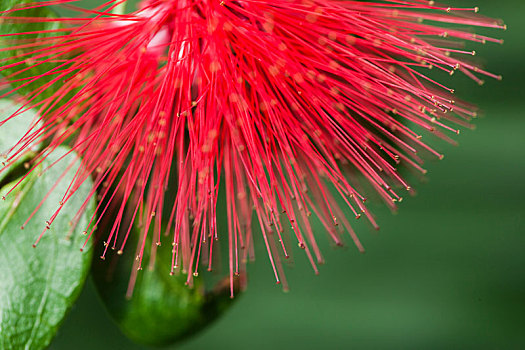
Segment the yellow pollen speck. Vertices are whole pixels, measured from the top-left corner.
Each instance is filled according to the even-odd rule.
[[[279,74],[279,68],[275,65],[271,65],[268,70],[271,75],[275,77],[276,76]]]
[[[293,75],[293,79],[294,79],[296,83],[303,83],[304,81],[304,79],[301,73],[296,73]]]
[[[306,20],[310,23],[315,23],[318,19],[318,15],[316,14],[309,13],[311,14],[307,14],[305,18],[306,18]]]
[[[307,75],[308,79],[313,80],[315,79],[316,75],[316,74],[313,70],[309,70],[307,73]]]
[[[335,104],[335,108],[339,110],[340,111],[344,111],[345,109],[345,105],[341,102],[339,102]]]
[[[211,72],[214,73],[218,71],[221,67],[219,62],[215,61],[214,61],[210,63],[210,67],[209,67]]]
[[[211,18],[208,22],[208,27],[207,29],[209,34],[212,34],[217,28],[219,21],[217,18]]]
[[[274,21],[271,18],[264,23],[263,24],[263,28],[266,32],[271,33],[272,33],[275,25]]]
[[[212,130],[208,131],[208,136],[211,140],[212,139],[216,138],[218,134],[217,129],[210,129]]]
[[[356,38],[355,37],[351,35],[347,35],[346,38],[346,43],[350,45],[354,45],[356,41]]]
[[[235,93],[231,93],[229,96],[229,99],[230,103],[238,103],[239,101],[239,95]]]
[[[223,30],[226,31],[231,31],[233,28],[233,26],[231,22],[229,21],[225,21],[227,22],[224,22],[223,26]]]
[[[329,66],[333,69],[336,70],[340,68],[340,66],[337,62],[332,60],[332,61],[329,62]]]

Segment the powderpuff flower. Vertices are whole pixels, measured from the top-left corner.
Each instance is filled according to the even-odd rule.
[[[351,219],[365,217],[376,227],[376,223],[364,204],[366,197],[359,183],[367,183],[392,209],[410,187],[396,170],[400,163],[425,174],[420,154],[430,153],[441,159],[442,155],[423,142],[424,135],[432,133],[446,140],[477,114],[472,107],[455,100],[452,89],[426,76],[425,70],[431,68],[450,74],[459,71],[481,84],[483,76],[501,79],[473,64],[468,58],[476,53],[464,49],[462,41],[499,42],[495,39],[460,29],[464,26],[504,28],[503,23],[476,14],[478,8],[451,8],[427,0],[351,1],[325,0],[285,0],[277,1],[245,0],[143,0],[138,11],[126,14],[114,13],[123,1],[112,0],[93,10],[78,9],[80,17],[50,19],[17,17],[17,10],[3,14],[4,21],[52,21],[59,25],[39,41],[16,38],[22,33],[3,36],[18,53],[1,68],[13,70],[5,80],[16,86],[9,92],[14,95],[23,86],[43,82],[24,97],[24,107],[7,119],[16,118],[24,109],[37,108],[41,119],[5,156],[8,165],[21,156],[35,140],[44,141],[46,146],[33,161],[37,163],[66,141],[84,160],[58,209],[47,222],[48,228],[76,188],[90,176],[95,183],[90,196],[98,199],[97,213],[85,231],[89,240],[102,219],[110,214],[114,220],[105,233],[103,258],[113,249],[121,255],[135,223],[140,225],[142,234],[137,251],[137,267],[141,269],[144,252],[167,239],[173,246],[171,272],[184,271],[190,284],[203,266],[211,271],[218,241],[227,246],[230,283],[245,270],[245,261],[254,255],[252,221],[257,222],[277,282],[286,284],[281,263],[290,256],[292,242],[304,250],[315,271],[323,259],[309,216],[316,214],[333,243],[341,246],[347,233],[360,250],[364,250],[351,226]],[[24,5],[21,9],[61,4],[70,6],[71,0],[57,0]],[[225,206],[227,226],[218,229],[219,207]],[[53,64],[45,74],[31,75],[31,69]],[[30,67],[16,69],[22,61]]]

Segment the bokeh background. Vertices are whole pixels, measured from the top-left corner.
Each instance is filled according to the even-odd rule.
[[[225,316],[201,333],[187,341],[174,347],[180,350],[203,349],[374,349],[525,349],[525,23],[525,0],[447,0],[453,6],[479,6],[482,14],[504,19],[508,26],[508,31],[482,31],[505,39],[505,44],[471,45],[489,70],[504,75],[503,81],[489,81],[482,87],[456,74],[451,81],[459,96],[482,107],[484,117],[476,121],[477,131],[467,130],[457,137],[461,146],[454,147],[441,143],[433,144],[446,154],[445,160],[427,163],[430,171],[424,183],[415,183],[418,195],[402,201],[398,215],[394,215],[380,206],[373,208],[382,229],[378,232],[361,228],[358,233],[368,252],[360,254],[351,246],[337,250],[326,243],[323,250],[327,262],[316,277],[303,255],[295,254],[294,265],[286,270],[292,291],[285,293],[275,284],[264,250],[259,252],[257,261],[249,266],[249,288]],[[84,349],[145,349],[126,339],[109,318],[90,281],[50,347],[55,350]],[[94,4],[97,0],[87,0],[85,4]]]

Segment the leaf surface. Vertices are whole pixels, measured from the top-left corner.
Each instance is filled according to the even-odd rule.
[[[91,263],[92,249],[89,243],[82,253],[79,249],[85,241],[85,236],[81,234],[95,210],[94,201],[90,202],[80,217],[76,225],[71,222],[90,192],[92,184],[87,180],[68,201],[34,249],[32,245],[45,227],[45,223],[58,208],[79,164],[75,154],[70,154],[50,168],[48,167],[69,151],[64,147],[58,149],[52,154],[36,169],[27,176],[4,201],[0,201],[0,349],[43,349],[49,344],[68,311],[78,296],[85,281]],[[36,213],[22,231],[21,227],[48,192],[50,193]],[[13,182],[3,187],[1,191],[4,195],[13,186]],[[57,181],[65,173],[64,177],[57,183]],[[1,128],[2,136],[6,131]]]
[[[42,47],[28,47],[28,42],[40,41],[55,35],[52,31],[62,27],[59,21],[39,21],[34,18],[54,18],[56,15],[49,6],[43,7],[36,7],[23,10],[12,11],[16,8],[36,1],[30,0],[0,0],[0,32],[2,43],[0,53],[0,74],[7,78],[13,88],[17,88],[17,94],[24,96],[42,87],[57,76],[53,75],[43,76],[36,80],[32,79],[50,71],[55,67],[56,63],[45,62],[45,58],[36,60],[34,58],[35,52]],[[61,84],[55,84],[42,90],[34,102],[38,102],[52,95]],[[32,20],[11,19],[17,17],[33,18]]]
[[[233,305],[234,300],[230,299],[230,292],[228,279],[219,281],[212,290],[206,290],[203,277],[194,278],[194,285],[190,287],[186,285],[187,275],[183,273],[170,276],[171,252],[171,244],[153,248],[157,250],[154,264],[138,272],[134,263],[133,247],[137,239],[133,242],[127,243],[130,248],[125,250],[123,255],[113,254],[108,254],[105,260],[95,259],[93,265],[93,275],[97,289],[106,307],[125,335],[136,342],[149,345],[162,346],[179,342],[207,327]],[[137,275],[131,298],[126,298],[130,277],[132,270],[132,265]],[[141,231],[134,226],[133,236],[137,238]],[[151,253],[145,253],[145,261],[151,257]]]

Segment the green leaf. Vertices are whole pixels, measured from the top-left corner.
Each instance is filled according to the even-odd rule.
[[[137,277],[131,298],[126,298],[126,293],[133,263],[133,245],[137,241],[128,243],[131,248],[126,250],[123,255],[109,254],[105,260],[95,259],[93,263],[93,276],[99,293],[106,307],[125,335],[136,342],[148,345],[161,346],[178,342],[203,329],[225,312],[234,302],[230,297],[229,284],[227,280],[220,281],[211,291],[206,291],[202,277],[195,278],[192,289],[185,284],[187,278],[186,274],[170,275],[171,257],[171,245],[155,247],[157,251],[153,268],[147,268],[138,272],[134,266]],[[141,233],[134,227],[135,238]],[[146,261],[150,254],[145,254]]]
[[[19,56],[22,54],[36,50],[33,48],[17,48],[24,40],[31,39],[37,39],[41,40],[55,35],[49,32],[43,32],[57,29],[61,27],[60,21],[22,21],[14,19],[10,19],[7,17],[30,17],[53,18],[57,16],[48,6],[2,13],[2,12],[11,10],[21,5],[36,2],[33,0],[0,0],[0,16],[5,17],[0,19],[0,33],[3,37],[1,38],[0,65],[0,73],[9,80],[27,79],[33,77],[43,74],[51,70],[55,67],[55,63],[43,63],[38,65],[31,59],[27,60],[31,56]],[[57,76],[54,75],[48,75],[30,83],[24,86],[29,80],[25,80],[20,82],[12,82],[11,85],[14,89],[20,87],[17,94],[25,95],[41,87]],[[56,85],[45,89],[38,97],[35,102],[41,101],[46,98],[51,96],[56,90],[56,86],[61,84],[53,84]],[[35,34],[11,35],[18,33],[29,33],[40,32]],[[31,68],[13,76],[11,75],[26,68]],[[21,63],[15,66],[6,67],[15,63]]]
[[[6,154],[11,148],[15,146],[20,139],[28,132],[37,119],[37,114],[31,110],[22,111],[23,112],[8,120],[0,127],[1,136],[0,139],[0,157]],[[0,100],[0,122],[4,121],[18,111],[21,106],[9,100]],[[10,169],[5,169],[0,172],[0,183],[4,182],[10,172],[6,171]],[[15,167],[20,163],[26,160],[28,157],[23,157],[16,163],[11,166],[11,168]]]
[[[85,212],[81,215],[77,225],[72,226],[71,221],[84,202],[91,189],[91,181],[86,181],[68,201],[35,248],[32,245],[45,227],[45,223],[58,207],[63,195],[66,191],[78,165],[78,160],[55,187],[56,182],[76,157],[72,153],[52,167],[41,172],[67,152],[67,148],[59,148],[52,154],[15,189],[4,201],[0,202],[0,349],[40,349],[46,347],[50,342],[69,309],[78,296],[88,272],[92,256],[92,250],[89,244],[82,254],[79,250],[86,238],[81,234],[95,210],[93,201],[89,203]],[[22,231],[21,226],[50,190],[50,194],[45,200],[40,208]],[[13,184],[8,184],[1,189],[3,194],[12,188]],[[1,127],[2,136],[9,132]]]

